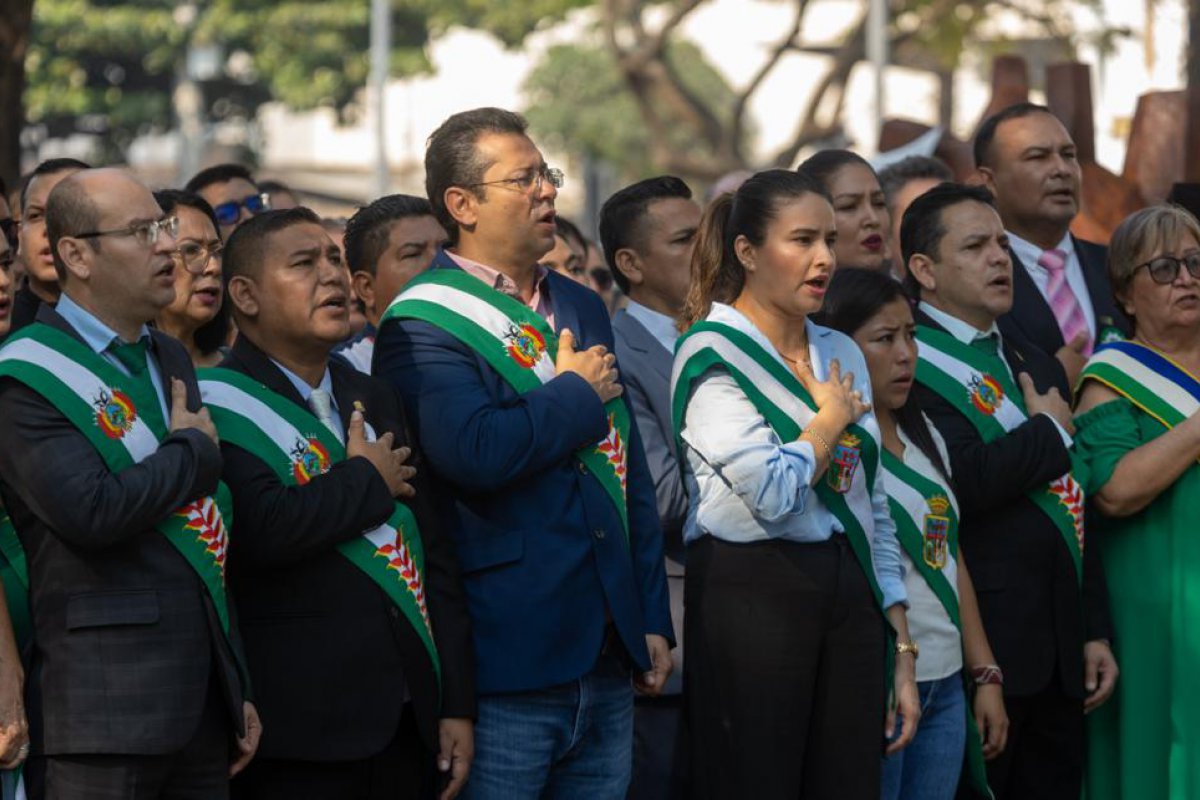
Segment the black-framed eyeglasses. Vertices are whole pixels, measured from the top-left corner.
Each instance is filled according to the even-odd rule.
[[[543,166],[540,170],[531,170],[521,177],[469,184],[466,188],[497,185],[510,185],[514,188],[526,194],[535,194],[540,192],[545,182],[548,182],[557,189],[562,187],[565,182],[565,174],[561,169]]]
[[[234,225],[240,216],[240,212],[243,207],[252,215],[257,215],[271,209],[269,195],[265,193],[259,193],[237,200],[231,201],[215,206],[213,210],[218,223],[222,225]]]
[[[178,258],[183,267],[191,274],[202,274],[214,257],[219,257],[223,250],[223,244],[219,241],[211,241],[205,244],[193,241],[181,242],[172,255]]]
[[[8,217],[0,219],[0,231],[13,251],[16,251],[19,241],[19,224],[13,217]]]
[[[1162,285],[1168,285],[1174,282],[1178,276],[1182,268],[1186,268],[1192,278],[1200,280],[1200,253],[1190,253],[1180,258],[1167,255],[1159,256],[1135,267],[1130,274],[1131,279],[1141,268],[1147,268],[1151,279],[1156,283]]]
[[[156,243],[160,234],[165,233],[172,238],[177,236],[179,228],[179,219],[175,216],[168,216],[161,219],[147,222],[138,223],[125,228],[75,234],[73,238],[95,238],[105,236],[133,236],[140,245],[148,247]]]

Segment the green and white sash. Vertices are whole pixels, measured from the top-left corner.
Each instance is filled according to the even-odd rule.
[[[945,487],[915,470],[885,449],[882,456],[885,485],[892,517],[897,527],[897,539],[916,569],[938,599],[961,636],[962,632],[958,595],[954,588],[957,584],[957,563],[959,520],[955,495]],[[967,775],[975,789],[986,797],[993,797],[988,785],[982,744],[969,701],[967,707],[967,745],[965,753]]]
[[[23,329],[0,349],[0,376],[14,377],[38,393],[70,420],[91,442],[112,472],[119,472],[150,457],[169,434],[160,403],[148,383],[133,380],[88,347],[62,331],[38,322]],[[200,578],[215,607],[223,633],[229,638],[229,614],[225,583],[225,567],[231,511],[230,494],[222,482],[215,493],[185,505],[154,526],[179,551]]]
[[[1028,419],[1022,393],[1015,384],[1001,356],[988,354],[959,340],[944,332],[925,326],[917,326],[919,356],[915,379],[938,394],[969,420],[987,444],[1014,430]],[[1082,554],[1084,546],[1084,490],[1074,476],[1074,465],[1072,470],[1043,487],[1031,491],[1028,496],[1054,524],[1061,534],[1073,561],[1078,582],[1082,582]]]
[[[816,404],[796,376],[747,334],[727,324],[705,321],[695,324],[679,341],[673,366],[672,387],[673,422],[677,437],[682,433],[687,403],[693,385],[710,367],[719,366],[728,372],[782,441],[795,441],[816,414]],[[875,571],[872,553],[874,545],[874,522],[872,495],[880,462],[880,447],[871,433],[859,425],[850,425],[833,447],[832,460],[826,473],[814,488],[816,494],[843,527],[849,542],[867,578],[878,605],[883,609],[883,595]]]
[[[1097,381],[1121,395],[1170,430],[1200,410],[1200,382],[1183,368],[1157,350],[1133,341],[1123,341],[1108,344],[1098,348],[1081,373],[1078,385],[1081,389],[1087,380]]]
[[[25,553],[7,511],[0,505],[0,578],[3,582],[5,597],[18,648],[22,651],[31,638],[32,630],[28,591],[28,571]]]
[[[392,303],[382,317],[380,325],[391,319],[410,318],[430,323],[454,337],[480,355],[517,393],[526,393],[552,380],[557,374],[554,358],[558,348],[558,339],[545,320],[523,304],[493,289],[464,271],[453,269],[434,269],[414,279]],[[630,415],[624,399],[619,397],[605,404],[609,430],[604,439],[577,450],[575,457],[599,483],[618,511],[628,543],[629,529],[626,487],[628,460],[627,445],[630,432]]]
[[[246,375],[229,369],[215,368],[198,371],[202,396],[222,439],[264,459],[285,486],[302,486],[346,459],[345,446],[315,415]],[[385,523],[337,546],[339,552],[378,585],[403,614],[425,646],[440,683],[440,664],[426,603],[425,588],[425,557],[417,521],[408,506],[396,501],[393,512]],[[374,440],[374,433],[367,429],[368,440]]]

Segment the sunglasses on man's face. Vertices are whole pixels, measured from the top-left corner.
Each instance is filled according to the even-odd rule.
[[[0,219],[0,232],[5,238],[11,250],[15,252],[17,248],[19,239],[18,234],[18,224],[12,217]]]
[[[215,206],[213,210],[219,225],[232,225],[236,223],[240,215],[241,209],[245,208],[251,215],[257,215],[270,209],[269,196],[266,192],[248,196],[239,201],[231,201]]]

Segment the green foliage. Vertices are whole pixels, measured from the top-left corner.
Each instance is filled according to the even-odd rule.
[[[525,114],[537,139],[556,151],[566,153],[576,160],[593,156],[616,166],[626,180],[635,180],[654,174],[659,170],[651,160],[648,129],[634,97],[621,77],[616,60],[607,46],[595,44],[558,45],[549,49],[527,77],[523,90],[526,100]],[[727,125],[730,121],[734,93],[721,74],[707,62],[697,45],[679,39],[668,47],[667,59],[685,87],[704,101]],[[691,132],[691,125],[670,123],[672,147],[679,152],[704,157],[708,152]]]
[[[28,120],[48,125],[52,134],[71,133],[79,116],[89,116],[92,129],[101,129],[120,147],[141,132],[171,127],[171,92],[190,45],[217,46],[224,57],[224,73],[203,84],[209,118],[250,117],[260,102],[274,98],[297,110],[325,106],[344,111],[368,79],[370,0],[190,0],[195,12],[189,17],[178,10],[185,0],[37,0],[31,42],[26,64],[28,84],[25,100]],[[489,30],[512,47],[540,25],[559,20],[571,8],[587,4],[586,0],[538,0],[504,3],[487,0],[392,0],[392,50],[390,64],[392,76],[414,75],[430,68],[425,50],[431,38],[457,24]],[[240,68],[232,75],[230,64]]]

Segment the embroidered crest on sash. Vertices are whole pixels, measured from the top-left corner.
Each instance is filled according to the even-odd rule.
[[[993,415],[1003,402],[1004,398],[1004,391],[997,380],[988,374],[977,374],[972,376],[968,385],[971,402],[977,410],[989,416]]]
[[[211,497],[204,497],[180,509],[176,515],[185,519],[184,528],[195,532],[198,540],[204,545],[205,549],[219,569],[223,582],[225,573],[225,566],[228,537],[224,522],[219,510]]]
[[[943,570],[947,563],[950,520],[947,513],[951,506],[950,501],[943,495],[935,495],[927,500],[929,511],[924,517],[922,554],[924,562],[933,569]]]
[[[305,439],[297,439],[291,450],[292,466],[293,473],[298,485],[304,485],[312,479],[328,471],[330,467],[331,461],[328,451],[315,437]]]
[[[532,368],[540,359],[546,348],[544,338],[531,324],[523,324],[519,325],[512,323],[504,335],[507,350],[511,358],[518,364],[527,369]]]
[[[1048,490],[1068,512],[1074,527],[1075,535],[1081,554],[1084,548],[1084,513],[1085,497],[1083,489],[1069,472],[1049,485]]]
[[[607,436],[597,445],[597,450],[606,457],[620,481],[622,490],[626,492],[627,468],[627,447],[616,426],[614,413],[608,416],[609,427]]]
[[[124,393],[115,389],[109,390],[101,389],[92,402],[96,410],[96,424],[109,439],[120,440],[132,428],[137,417],[136,409],[131,399]]]
[[[432,634],[421,577],[411,552],[403,540],[403,526],[398,526],[395,531],[394,541],[382,545],[375,551],[375,555],[384,558],[388,563],[387,569],[395,570],[416,602],[426,627]]]
[[[826,475],[826,482],[835,491],[842,494],[846,493],[851,487],[855,472],[861,460],[861,439],[850,432],[845,432],[838,441],[833,451],[832,460]]]

